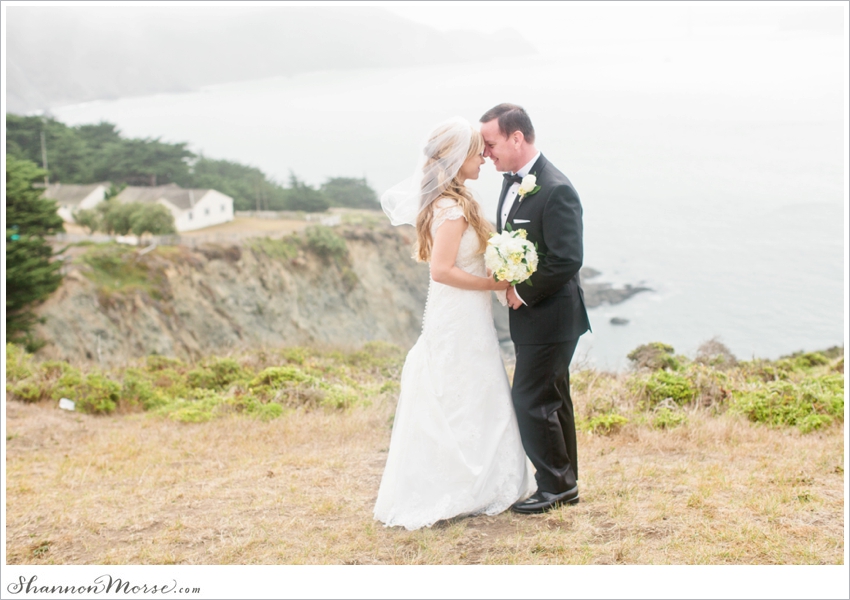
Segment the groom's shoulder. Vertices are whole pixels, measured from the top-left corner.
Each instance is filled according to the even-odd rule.
[[[541,175],[538,179],[538,183],[547,185],[548,186],[556,186],[565,185],[574,190],[575,192],[575,189],[568,177],[551,162],[546,159],[542,170]]]

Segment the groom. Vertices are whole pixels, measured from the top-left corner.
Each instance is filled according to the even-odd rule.
[[[536,149],[534,129],[524,108],[511,104],[500,104],[482,115],[480,130],[485,142],[484,156],[490,158],[498,171],[505,172],[498,208],[497,228],[525,229],[528,240],[537,244],[540,257],[537,271],[527,281],[508,289],[507,296],[510,307],[510,332],[517,353],[512,395],[524,449],[536,469],[538,491],[528,499],[514,504],[511,510],[525,514],[542,513],[563,504],[573,504],[579,502],[575,422],[569,382],[569,367],[580,336],[590,329],[578,273],[583,261],[582,228],[582,208],[577,194],[569,180]],[[522,180],[530,174],[537,178],[534,186]]]

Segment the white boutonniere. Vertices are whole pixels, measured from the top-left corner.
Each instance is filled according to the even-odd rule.
[[[535,194],[541,189],[540,186],[536,185],[536,174],[528,174],[522,180],[518,192],[518,201],[521,202],[526,197]]]

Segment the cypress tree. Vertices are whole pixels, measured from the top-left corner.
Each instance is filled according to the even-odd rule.
[[[44,171],[30,161],[18,160],[6,155],[6,331],[6,341],[24,342],[31,349],[35,343],[30,329],[38,321],[32,309],[57,289],[61,282],[60,263],[51,260],[54,252],[45,239],[46,235],[64,231],[63,222],[58,214],[55,201],[43,198],[41,190],[33,188],[32,182],[44,179]]]

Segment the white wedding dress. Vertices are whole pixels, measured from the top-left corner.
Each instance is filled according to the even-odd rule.
[[[409,530],[429,526],[438,521],[461,515],[500,513],[537,490],[530,464],[522,447],[506,374],[492,317],[490,292],[463,290],[431,281],[423,321],[422,334],[407,356],[402,372],[400,393],[387,460],[373,515],[387,526],[402,526]],[[483,255],[478,252],[479,243],[476,233],[469,226],[462,237],[456,261],[458,267],[477,276],[486,276]],[[462,210],[453,199],[442,198],[436,203],[432,234],[448,219],[464,218]]]

